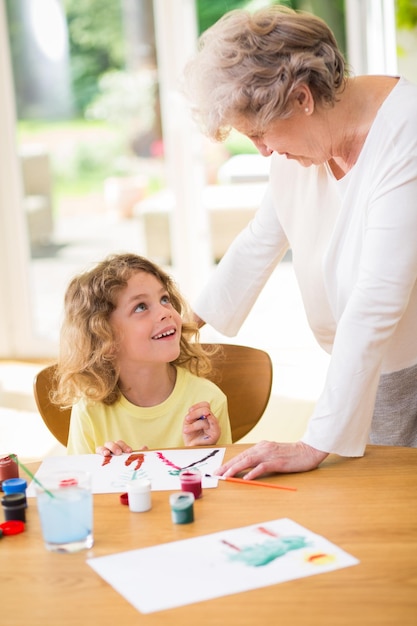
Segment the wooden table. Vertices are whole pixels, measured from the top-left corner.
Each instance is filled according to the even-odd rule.
[[[417,449],[369,446],[364,458],[347,460],[331,455],[318,470],[308,473],[270,477],[268,481],[297,487],[297,491],[284,491],[220,482],[218,488],[205,490],[204,497],[195,504],[195,523],[187,525],[175,525],[171,521],[167,492],[152,492],[152,511],[140,514],[131,513],[127,507],[121,505],[117,494],[94,495],[94,524],[95,544],[92,550],[66,555],[47,552],[43,545],[35,500],[29,499],[26,533],[0,539],[0,622],[1,626],[74,625],[105,626],[109,625],[242,626],[325,626],[353,625],[362,626],[415,626],[417,622]],[[85,563],[86,556],[100,556],[287,517],[329,540],[360,560],[360,565],[174,609],[145,615],[135,609]],[[241,445],[227,446],[226,459],[246,447]]]

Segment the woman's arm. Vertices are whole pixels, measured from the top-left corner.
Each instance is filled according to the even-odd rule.
[[[237,237],[219,263],[194,305],[195,314],[197,318],[211,325],[225,335],[232,336],[236,334],[244,321],[273,270],[288,250],[288,241],[275,212],[269,187],[260,207],[251,222]]]

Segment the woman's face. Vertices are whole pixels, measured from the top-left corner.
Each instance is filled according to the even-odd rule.
[[[120,291],[115,309],[110,316],[110,323],[118,339],[118,355],[119,363],[144,364],[173,362],[179,356],[182,321],[180,314],[173,308],[168,292],[155,276],[139,270],[129,279],[126,287]]]
[[[303,110],[295,112],[289,119],[277,119],[270,123],[265,132],[258,134],[252,122],[248,118],[240,117],[233,125],[236,130],[249,138],[263,156],[270,156],[274,151],[288,159],[296,160],[305,167],[322,164],[331,158],[331,141],[325,127],[316,110],[313,115]]]

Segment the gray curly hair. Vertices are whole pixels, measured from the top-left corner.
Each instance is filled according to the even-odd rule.
[[[200,36],[198,53],[187,65],[184,72],[184,91],[190,101],[194,116],[208,137],[221,141],[227,137],[237,117],[243,116],[254,122],[261,133],[273,119],[291,117],[293,95],[299,86],[303,84],[309,87],[317,105],[334,106],[339,91],[344,87],[346,75],[345,61],[332,32],[323,20],[308,13],[295,11],[287,7],[275,5],[252,13],[244,10],[230,11]]]

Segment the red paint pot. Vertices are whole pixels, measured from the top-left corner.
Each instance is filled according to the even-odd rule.
[[[8,479],[15,478],[19,478],[19,470],[18,465],[14,459],[12,459],[10,455],[5,456],[0,456],[0,489],[1,489],[3,481]]]
[[[198,469],[194,468],[189,468],[181,470],[180,475],[181,490],[184,491],[193,493],[195,499],[202,497],[202,477],[201,473]]]

